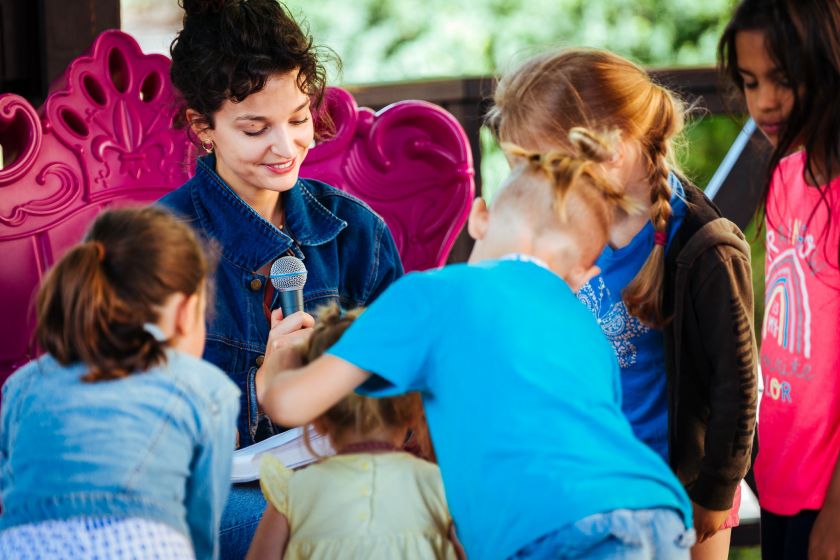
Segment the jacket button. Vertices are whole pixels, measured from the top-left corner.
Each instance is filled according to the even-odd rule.
[[[255,362],[257,366],[257,367],[261,367],[263,365],[265,357],[263,356],[265,355],[261,355],[256,358]]]
[[[253,291],[257,291],[261,289],[263,284],[262,280],[258,278],[256,278],[250,281],[250,289]]]

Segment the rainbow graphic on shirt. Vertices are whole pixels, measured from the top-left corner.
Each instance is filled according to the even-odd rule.
[[[811,312],[808,299],[808,292],[805,281],[805,274],[795,248],[790,248],[777,254],[768,265],[766,282],[765,313],[763,324],[764,340],[776,340],[779,346],[791,353],[811,358]]]

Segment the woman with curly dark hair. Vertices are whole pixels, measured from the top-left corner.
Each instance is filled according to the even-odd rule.
[[[171,45],[171,77],[182,98],[182,119],[205,153],[198,161],[194,178],[159,202],[184,218],[218,250],[220,259],[215,276],[215,299],[208,323],[205,358],[227,372],[242,391],[241,411],[238,421],[238,444],[245,447],[282,430],[267,420],[257,399],[258,371],[268,351],[305,339],[314,322],[308,312],[333,301],[346,308],[368,305],[384,288],[403,273],[396,246],[384,221],[362,202],[322,182],[299,178],[300,167],[314,141],[313,114],[320,115],[326,74],[312,40],[277,0],[182,0],[185,11],[183,27]],[[222,519],[222,557],[243,557],[266,504],[258,486],[235,486]],[[269,272],[272,262],[285,254],[303,259],[309,275],[303,291],[305,311],[282,318],[278,294],[270,287]]]

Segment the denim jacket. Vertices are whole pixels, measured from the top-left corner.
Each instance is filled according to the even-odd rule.
[[[218,533],[222,511],[229,491],[234,439],[233,423],[239,408],[239,390],[213,365],[184,353],[168,350],[166,363],[121,379],[91,383],[80,380],[87,368],[82,362],[64,367],[48,354],[14,372],[3,386],[0,420],[0,489],[3,505],[0,529],[49,520],[63,520],[79,516],[104,517],[138,517],[162,522],[191,537],[197,559],[217,558],[219,548]]]
[[[308,275],[303,292],[305,310],[311,313],[329,302],[338,302],[343,309],[367,305],[404,272],[396,246],[384,221],[361,201],[318,180],[300,179],[292,189],[281,194],[285,217],[284,230],[279,229],[259,215],[232,190],[215,172],[215,156],[211,154],[198,159],[195,177],[159,201],[191,224],[218,254],[219,260],[215,274],[213,309],[208,314],[207,341],[204,358],[223,369],[242,391],[242,403],[238,426],[240,446],[250,445],[278,431],[258,410],[254,380],[257,369],[262,362],[270,327],[264,304],[267,277],[258,271],[289,251],[303,261]],[[279,294],[275,293],[269,308],[279,308]]]

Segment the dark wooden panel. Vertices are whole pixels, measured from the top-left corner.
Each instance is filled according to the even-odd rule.
[[[0,92],[12,92],[31,99],[38,97],[41,91],[40,62],[38,36],[38,3],[34,1],[8,0],[0,0]]]
[[[495,86],[495,78],[491,76],[457,78],[351,86],[350,89],[361,105],[378,108],[401,99],[421,99],[442,105],[455,101],[480,103],[489,101]],[[720,114],[745,111],[742,102],[736,97],[732,97],[721,82],[714,67],[697,67],[695,68],[662,68],[650,70],[651,77],[657,82],[677,92],[687,101],[713,114]]]
[[[72,60],[86,51],[101,31],[120,27],[120,9],[119,0],[90,0],[69,2],[65,0],[0,0],[0,91],[16,93],[25,97],[38,106],[43,100],[51,82],[61,75]]]
[[[51,82],[61,75],[72,60],[87,50],[97,35],[107,29],[120,29],[120,9],[119,0],[88,0],[84,2],[73,2],[72,10],[66,0],[40,0],[41,50],[42,63],[41,70],[43,83],[48,86]]]
[[[739,96],[733,96],[724,83],[722,83],[716,69],[712,67],[695,67],[693,68],[666,68],[649,70],[651,77],[658,83],[680,94],[683,99],[689,103],[712,114],[745,113],[745,107]]]

